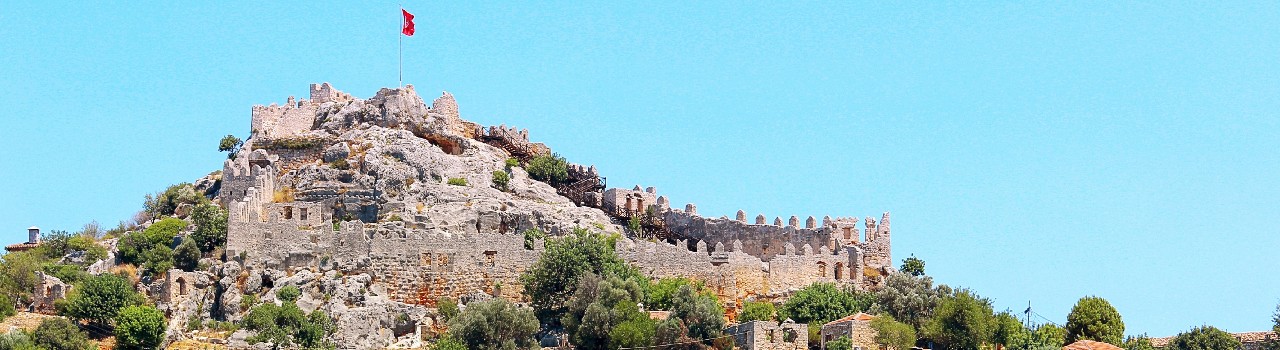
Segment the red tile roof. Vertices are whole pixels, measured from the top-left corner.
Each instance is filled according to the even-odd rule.
[[[862,312],[856,314],[847,316],[840,319],[829,322],[823,325],[828,325],[855,320],[860,321],[869,321],[876,317]]]
[[[1063,350],[1123,350],[1122,348],[1108,343],[1089,340],[1081,340],[1065,346],[1064,345]]]

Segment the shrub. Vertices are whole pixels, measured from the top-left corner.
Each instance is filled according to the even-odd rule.
[[[327,345],[324,339],[335,330],[331,319],[323,312],[319,310],[314,311],[309,315],[305,315],[293,301],[287,301],[280,306],[270,303],[261,304],[251,309],[241,322],[244,327],[250,330],[257,331],[257,334],[247,339],[251,343],[271,342],[278,348],[287,348],[296,343],[306,348],[323,348]]]
[[[642,322],[649,318],[647,314],[640,312],[637,303],[643,301],[643,288],[635,281],[625,281],[615,276],[604,278],[594,275],[587,275],[579,281],[576,291],[566,304],[566,312],[561,321],[573,344],[578,348],[586,350],[597,350],[612,349],[611,344],[619,342],[609,338],[614,328],[627,321]],[[637,341],[631,338],[628,343]],[[629,334],[628,337],[634,337],[634,334]]]
[[[647,309],[656,310],[672,310],[675,306],[675,296],[683,286],[688,286],[700,295],[715,298],[714,292],[706,287],[702,282],[682,277],[669,277],[659,279],[658,281],[647,286],[645,304]]]
[[[760,321],[769,321],[773,320],[776,313],[775,306],[769,302],[745,302],[742,313],[738,317],[738,322],[743,323],[759,320]]]
[[[229,152],[228,158],[233,158],[243,144],[243,141],[234,135],[228,134],[221,139],[218,150],[221,152]]]
[[[252,307],[258,303],[258,298],[254,295],[250,294],[242,295],[240,303],[241,310],[248,310]]]
[[[227,233],[227,227],[228,213],[217,205],[210,203],[205,203],[196,206],[193,211],[191,218],[193,222],[196,226],[195,230],[191,233],[190,238],[194,239],[201,252],[210,252],[225,245]]]
[[[784,319],[789,318],[800,323],[814,323],[821,324],[855,313],[868,310],[873,299],[869,294],[839,288],[833,283],[815,283],[805,287],[796,293],[784,303],[779,311],[779,318]]]
[[[36,329],[32,331],[30,338],[33,343],[40,348],[47,349],[92,349],[96,348],[89,342],[88,336],[69,320],[62,318],[45,318]]]
[[[31,292],[41,283],[34,273],[41,269],[42,259],[35,251],[26,251],[24,252],[10,252],[0,257],[4,261],[0,262],[0,290],[12,301],[25,304],[30,301]]]
[[[505,166],[508,171],[512,168],[518,167],[521,165],[520,164],[519,160],[513,157],[510,157],[505,160]]]
[[[291,137],[272,140],[265,148],[273,150],[279,150],[283,149],[292,150],[299,150],[315,148],[323,145],[325,141],[323,138],[317,137],[300,136],[298,137]]]
[[[162,312],[150,306],[132,306],[122,309],[116,320],[116,345],[118,349],[155,349],[163,342],[166,326],[165,318]]]
[[[438,340],[437,340],[432,348],[434,350],[468,350],[467,346],[463,343],[454,338],[451,334],[447,334]]]
[[[131,283],[123,277],[107,274],[90,277],[74,287],[63,303],[55,304],[60,314],[79,320],[85,320],[100,328],[108,328],[109,322],[115,319],[122,308],[141,304],[144,298],[135,291]]]
[[[526,349],[535,348],[537,343],[533,337],[539,329],[539,323],[531,310],[513,305],[504,299],[495,299],[487,301],[469,304],[465,311],[449,323],[450,332],[470,349]]]
[[[201,255],[200,250],[193,239],[188,238],[182,240],[182,242],[173,253],[173,265],[178,268],[188,272],[194,271],[198,266]]]
[[[6,296],[0,294],[0,322],[7,318],[16,314],[14,303]]]
[[[284,302],[294,302],[300,297],[301,293],[300,289],[296,286],[290,285],[291,286],[286,286],[277,291],[276,295],[278,299]]]
[[[456,302],[452,298],[444,297],[437,300],[437,308],[438,312],[442,318],[442,321],[447,322],[451,320],[458,315],[460,311]]]
[[[851,350],[852,346],[850,338],[847,336],[842,336],[826,343],[826,349],[831,350]]]
[[[457,186],[467,186],[468,184],[465,178],[450,178],[447,180],[447,184]]]
[[[568,177],[566,160],[557,154],[537,156],[529,162],[527,169],[530,176],[536,180],[542,181],[551,184],[557,184],[565,181]]]
[[[544,239],[548,236],[543,232],[536,228],[532,228],[523,232],[524,238],[524,248],[527,250],[533,250],[537,239]]]
[[[174,218],[166,218],[148,227],[145,231],[131,233],[120,240],[118,247],[121,261],[125,263],[139,264],[152,274],[157,275],[167,270],[172,264],[172,251],[169,246],[177,233],[188,225],[185,221]]]
[[[992,337],[994,329],[995,319],[989,299],[981,298],[966,290],[962,290],[954,295],[943,299],[938,305],[934,312],[934,318],[925,326],[924,333],[943,348],[950,349],[979,349],[982,344],[988,342]]]
[[[0,349],[13,350],[44,350],[36,344],[26,332],[18,331],[12,331],[8,333],[0,334]]]
[[[203,195],[195,191],[194,186],[189,183],[181,183],[170,186],[165,190],[154,195],[149,194],[145,196],[144,207],[144,211],[152,217],[169,216],[174,215],[177,207],[181,204],[188,204],[195,205],[209,201]]]
[[[345,158],[341,158],[329,163],[329,166],[335,169],[340,170],[350,170],[350,165]]]
[[[495,170],[492,174],[492,180],[493,186],[501,191],[508,191],[509,182],[510,178],[508,172],[501,170]]]
[[[913,255],[903,260],[900,270],[901,272],[914,276],[920,276],[924,275],[925,271],[925,263],[922,259],[917,258]]]

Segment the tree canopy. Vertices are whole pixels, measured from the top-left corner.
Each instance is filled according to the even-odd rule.
[[[573,234],[545,241],[546,247],[538,261],[521,276],[524,292],[539,319],[546,323],[557,324],[566,311],[565,304],[576,290],[579,280],[589,274],[604,276],[617,276],[623,279],[634,279],[647,283],[647,279],[627,263],[617,256],[614,250],[615,237],[590,232],[583,229],[575,229]]]
[[[1237,339],[1230,334],[1215,327],[1211,326],[1200,326],[1179,334],[1174,337],[1166,348],[1168,350],[1234,350],[1240,348],[1241,344]]]
[[[536,349],[538,342],[533,338],[539,329],[539,323],[531,310],[516,306],[501,298],[497,299],[469,304],[462,313],[449,322],[449,332],[453,338],[466,345],[468,349]]]
[[[1067,332],[1065,340],[1067,344],[1086,339],[1109,343],[1118,346],[1122,344],[1125,327],[1120,315],[1108,301],[1102,298],[1090,296],[1080,299],[1072,309],[1068,316],[1068,320],[1065,328]]]

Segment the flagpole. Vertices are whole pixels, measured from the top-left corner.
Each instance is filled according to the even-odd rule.
[[[399,48],[399,86],[403,88],[403,36],[404,36],[403,32],[405,23],[404,17],[402,14],[402,23],[400,27],[400,33],[398,34]],[[403,11],[402,5],[400,5],[400,9]]]

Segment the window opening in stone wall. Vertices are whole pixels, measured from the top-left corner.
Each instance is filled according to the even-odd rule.
[[[495,251],[490,250],[490,251],[484,251],[486,265],[490,267],[494,267],[495,265],[496,255],[496,251]]]
[[[299,208],[299,214],[300,220],[305,221],[307,221],[308,217],[308,212],[307,208]]]
[[[819,262],[818,265],[819,273],[820,277],[827,277],[826,267],[826,263],[824,262]]]
[[[838,262],[835,266],[834,275],[835,279],[838,281],[842,279],[843,271],[843,266],[842,262]]]
[[[443,266],[447,265],[449,260],[449,256],[445,254],[440,254],[439,257],[438,262],[439,260],[439,266]]]
[[[774,330],[771,329],[767,331],[766,336],[766,340],[769,342],[774,342],[775,337]]]
[[[784,332],[784,337],[783,339],[785,342],[792,343],[796,341],[798,337],[798,336],[797,332],[793,329],[784,329],[783,334]]]
[[[185,279],[179,277],[176,281],[178,288],[179,296],[184,296],[188,293]]]
[[[294,209],[290,206],[286,206],[285,208],[284,206],[284,219],[289,220],[291,220],[293,216],[292,213],[292,209]]]

